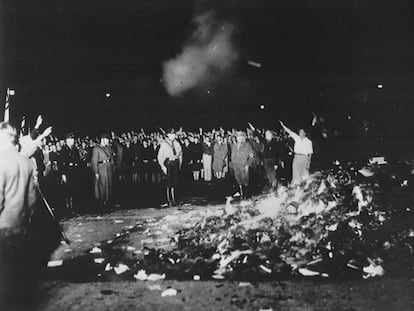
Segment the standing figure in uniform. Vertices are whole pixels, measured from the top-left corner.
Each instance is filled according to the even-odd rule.
[[[255,131],[254,130],[251,136],[252,137],[248,141],[252,148],[254,152],[254,158],[251,165],[250,174],[251,184],[253,184],[256,186],[261,184],[262,183],[263,171],[263,160],[262,162],[263,157],[264,145],[260,138],[259,132]]]
[[[224,169],[226,165],[226,162],[228,154],[228,147],[224,140],[222,136],[218,136],[217,139],[216,143],[214,145],[213,166],[213,168],[216,179],[220,180],[225,177],[224,173]]]
[[[77,200],[79,181],[79,173],[81,162],[79,149],[75,147],[75,138],[73,132],[66,135],[65,145],[63,145],[60,154],[60,166],[61,182],[62,182],[65,199],[66,208],[73,214],[74,212],[73,199]]]
[[[265,173],[268,184],[271,188],[271,189],[275,190],[277,186],[277,176],[276,171],[277,173],[278,166],[279,160],[278,162],[280,152],[279,151],[278,144],[274,138],[273,132],[268,129],[265,133],[265,139],[263,157],[263,161]]]
[[[113,159],[112,150],[109,144],[109,135],[103,134],[100,140],[100,144],[95,147],[92,152],[92,157],[91,162],[92,170],[94,174],[95,186],[95,197],[101,207],[105,209],[109,208],[108,205],[112,198],[113,192],[113,181],[114,163]]]
[[[203,149],[203,153],[202,158],[204,177],[204,181],[209,182],[213,181],[212,180],[212,162],[214,150],[213,149],[213,145],[211,140],[210,137],[206,136],[203,139],[203,144],[202,142]]]
[[[254,159],[254,152],[250,144],[246,140],[246,135],[243,131],[236,132],[236,143],[233,144],[231,150],[231,163],[237,185],[239,186],[239,191],[242,198],[245,198],[246,187],[249,185],[249,169]]]
[[[309,170],[311,162],[311,158],[313,153],[313,148],[312,141],[306,137],[306,133],[304,129],[299,129],[299,134],[297,134],[285,126],[281,120],[280,122],[282,127],[289,135],[295,142],[294,147],[294,157],[292,165],[292,184],[297,185],[301,183],[305,179],[309,176]]]
[[[169,206],[176,206],[175,195],[175,187],[177,186],[178,180],[179,171],[181,167],[183,158],[182,157],[182,149],[180,144],[176,139],[176,134],[172,128],[168,133],[166,139],[161,142],[157,158],[159,164],[163,172],[166,176],[167,182],[167,199]]]

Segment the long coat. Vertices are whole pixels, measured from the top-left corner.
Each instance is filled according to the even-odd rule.
[[[107,201],[111,200],[113,191],[113,178],[114,164],[111,147],[108,147],[97,146],[93,148],[91,164],[94,175],[98,174],[99,178],[95,178],[95,199],[103,201]]]
[[[9,148],[11,149],[0,152],[0,230],[8,230],[14,233],[23,233],[28,229],[30,218],[33,213],[37,195],[37,181],[34,163],[26,157],[18,153],[14,148]]]
[[[214,173],[215,172],[222,172],[226,164],[226,159],[228,155],[228,149],[227,144],[223,143],[224,144],[220,144],[216,143],[214,146],[213,166]]]
[[[238,145],[237,143],[232,145],[231,152],[231,164],[237,184],[247,186],[249,182],[249,173],[248,166],[249,168],[254,160],[254,151],[249,143],[247,142]]]

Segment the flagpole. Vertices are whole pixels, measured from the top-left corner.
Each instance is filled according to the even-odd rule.
[[[15,91],[9,88],[7,88],[7,90],[5,100],[4,118],[4,122],[9,122],[9,118],[10,114],[9,110],[10,106],[10,96],[11,96],[15,95]]]
[[[10,90],[11,89],[7,88],[6,98],[5,99],[4,118],[4,122],[8,122],[9,120],[9,100]]]

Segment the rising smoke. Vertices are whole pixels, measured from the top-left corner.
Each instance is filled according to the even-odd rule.
[[[190,39],[183,49],[182,53],[175,58],[164,63],[164,69],[163,80],[168,93],[172,96],[177,96],[188,90],[205,86],[216,80],[230,69],[237,59],[238,54],[232,42],[232,38],[234,31],[234,26],[230,23],[218,21],[212,12],[208,12],[197,16],[193,19],[195,29]]]

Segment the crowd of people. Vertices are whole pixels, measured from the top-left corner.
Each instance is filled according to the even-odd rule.
[[[291,167],[293,154],[298,152],[294,146],[300,137],[283,125],[277,132],[272,130],[258,130],[251,125],[245,130],[227,130],[221,129],[189,131],[169,129],[167,132],[160,128],[158,132],[147,133],[143,130],[126,132],[119,135],[113,132],[95,138],[87,137],[78,137],[69,132],[62,140],[52,136],[43,139],[33,157],[36,163],[40,184],[55,205],[64,205],[67,211],[75,213],[79,199],[94,195],[102,210],[111,208],[113,201],[114,184],[127,185],[138,188],[143,184],[167,184],[167,204],[176,206],[175,189],[178,183],[192,183],[203,182],[209,185],[224,180],[235,183],[239,196],[246,197],[248,185],[259,184],[274,190],[279,182],[288,183],[292,176]],[[298,170],[294,170],[292,182],[299,183],[305,176],[296,174]],[[309,170],[311,158],[302,169]],[[312,149],[299,152],[313,153]],[[300,134],[306,137],[303,129]],[[290,135],[295,140],[288,140]]]
[[[323,125],[324,120],[314,114],[312,122],[308,126],[309,132],[303,128],[293,132],[282,121],[271,129],[259,129],[248,122],[243,130],[217,128],[210,130],[198,129],[194,131],[179,129],[175,131],[172,129],[147,132],[142,129],[121,133],[109,132],[97,137],[79,136],[71,132],[59,138],[51,134],[50,127],[40,136],[43,119],[40,115],[29,135],[22,135],[29,129],[22,129],[20,135],[21,152],[27,154],[25,145],[36,146],[31,156],[36,164],[37,177],[41,188],[53,207],[68,215],[79,213],[79,202],[94,198],[97,204],[89,204],[89,208],[99,208],[98,211],[106,211],[114,207],[114,201],[123,195],[117,188],[139,189],[144,185],[157,185],[166,187],[166,203],[171,206],[177,204],[176,187],[200,183],[210,185],[226,182],[235,186],[234,192],[242,197],[250,196],[252,187],[273,190],[280,184],[298,184],[308,176],[310,170],[326,168],[335,158],[329,149],[342,153],[341,148],[347,147],[342,141],[335,145],[332,136]]]

